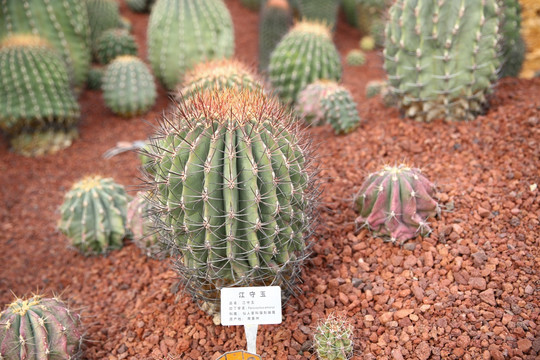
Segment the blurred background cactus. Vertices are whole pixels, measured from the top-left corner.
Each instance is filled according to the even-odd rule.
[[[98,41],[103,32],[109,29],[117,28],[121,22],[121,19],[119,11],[119,3],[115,0],[83,0],[86,2],[90,27],[90,32],[91,46],[94,56],[97,56],[97,47]]]
[[[104,71],[104,69],[100,67],[92,67],[88,73],[87,84],[88,89],[93,90],[101,90],[102,86]]]
[[[129,203],[127,209],[127,228],[129,231],[129,235],[135,245],[142,250],[144,254],[150,257],[160,258],[164,257],[165,252],[159,242],[159,238],[157,232],[153,227],[153,223],[150,217],[151,213],[152,202],[148,199],[152,194],[148,192],[138,192],[135,196]]]
[[[334,29],[336,24],[340,1],[334,0],[298,0],[298,5],[299,13],[301,20],[306,21],[318,22],[327,26],[331,29]]]
[[[264,73],[268,70],[269,61],[272,52],[283,37],[289,30],[293,23],[293,14],[289,3],[285,0],[267,0],[260,13],[259,34],[259,70]]]
[[[366,57],[363,51],[359,49],[352,49],[347,53],[346,58],[346,63],[351,66],[360,66],[364,65],[366,61]]]
[[[517,77],[521,71],[522,66],[525,56],[525,44],[521,34],[521,7],[518,0],[500,0],[500,5],[502,8],[502,13],[503,17],[502,24],[502,66],[500,72],[500,77]]]
[[[126,0],[126,3],[130,10],[141,13],[145,12],[149,12],[155,0]]]
[[[344,317],[331,314],[327,318],[319,320],[317,327],[313,336],[313,344],[315,352],[319,360],[347,360],[352,358],[354,351],[354,329],[350,321]]]
[[[126,29],[113,28],[115,29],[109,29],[103,32],[99,38],[96,45],[96,56],[99,63],[106,65],[118,56],[125,55],[132,55],[136,56],[138,51],[138,46],[133,36]]]
[[[224,58],[230,58],[234,52],[234,31],[231,17],[229,12],[222,0],[157,0],[151,12],[148,28],[148,48],[149,60],[153,70],[159,80],[170,90],[174,89],[176,85],[182,81],[184,74],[196,64],[200,62]]]

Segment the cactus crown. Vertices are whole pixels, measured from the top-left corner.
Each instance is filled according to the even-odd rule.
[[[310,34],[314,34],[315,35],[324,37],[330,40],[332,39],[332,34],[330,28],[324,21],[310,20],[302,20],[297,23],[291,30],[291,32]]]
[[[28,34],[17,34],[15,35],[9,36],[3,39],[0,43],[0,48],[28,47],[45,47],[51,49],[53,49],[50,43],[46,39],[36,35]]]
[[[12,312],[20,316],[24,316],[30,308],[39,304],[41,300],[42,296],[38,295],[34,295],[34,296],[30,298],[25,300],[21,299],[17,299],[8,306],[11,311]]]

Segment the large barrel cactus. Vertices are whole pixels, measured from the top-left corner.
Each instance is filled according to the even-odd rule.
[[[500,74],[501,77],[517,77],[521,70],[525,57],[525,44],[520,32],[521,28],[521,7],[518,0],[499,0],[502,10],[503,15],[502,28],[502,56],[503,56]]]
[[[82,89],[91,63],[89,22],[85,5],[81,0],[65,0],[61,1],[41,0],[1,0],[0,5],[0,39],[16,34],[31,34],[45,38],[57,51],[66,64],[72,84],[78,89]]]
[[[283,37],[289,30],[293,23],[293,16],[291,8],[289,4],[286,0],[268,0],[261,10],[259,28],[259,67],[260,71],[265,72],[267,71],[270,58],[272,52]]]
[[[158,0],[153,7],[151,12],[148,29],[148,54],[151,66],[158,79],[169,89],[174,89],[176,85],[182,81],[183,75],[197,63],[214,59],[229,58],[234,54],[234,31],[231,16],[226,6],[222,0]]]
[[[420,121],[430,121],[437,118],[443,118],[448,121],[463,120],[472,120],[488,107],[488,95],[497,79],[497,73],[501,63],[498,54],[500,18],[497,0],[471,0],[458,3],[452,0],[433,1],[429,0],[416,0],[412,1],[398,0],[391,8],[389,21],[386,28],[385,55],[385,68],[387,72],[391,89],[399,98],[399,105],[405,115]]]
[[[104,254],[113,249],[117,249],[123,246],[123,239],[126,233],[126,219],[127,205],[130,200],[123,187],[110,178],[103,178],[99,176],[88,176],[74,184],[70,191],[66,193],[63,204],[60,209],[61,218],[57,227],[72,241],[72,245],[85,255]]]
[[[333,0],[298,0],[298,4],[300,15],[303,21],[304,20],[314,21],[323,23],[329,27],[333,29],[337,21],[337,17],[339,8],[339,1]]]
[[[180,109],[163,123],[161,132],[152,140],[149,150],[156,173],[150,181],[156,201],[154,219],[164,240],[180,256],[175,267],[181,276],[186,290],[196,298],[211,304],[219,302],[219,288],[235,286],[259,286],[280,285],[288,294],[299,276],[299,265],[305,257],[306,237],[310,230],[313,197],[310,164],[311,158],[291,117],[274,98],[269,98],[261,91],[226,89],[206,91],[191,101],[179,104]]]
[[[280,98],[286,103],[294,103],[300,90],[309,84],[319,79],[325,79],[338,81],[341,79],[342,71],[339,54],[332,40],[330,31],[325,25],[314,22],[303,21],[296,24],[277,45],[270,58],[269,73],[271,84],[276,90]]]
[[[45,298],[35,295],[25,300],[18,299],[9,305],[0,315],[0,359],[7,360],[38,359],[80,359],[82,354],[81,347],[84,332],[81,324],[80,315],[70,310],[64,302],[57,298]]]
[[[45,39],[30,35],[15,35],[5,38],[0,44],[0,129],[6,133],[14,151],[27,156],[37,156],[52,153],[70,146],[73,139],[77,137],[78,132],[76,127],[80,116],[79,106],[69,85],[69,79],[65,64],[51,45]]]

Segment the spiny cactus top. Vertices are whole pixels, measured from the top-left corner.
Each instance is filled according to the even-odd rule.
[[[110,250],[121,248],[123,244],[122,241],[126,232],[125,228],[127,205],[130,199],[122,186],[116,183],[110,178],[103,178],[99,176],[88,176],[73,185],[72,189],[65,195],[64,201],[60,209],[61,217],[58,228],[72,241],[72,245],[85,255],[102,254],[106,253]]]
[[[360,215],[356,220],[357,224],[368,227],[374,231],[375,235],[388,238],[390,242],[402,244],[406,241],[419,235],[426,236],[431,230],[426,219],[440,214],[440,209],[434,197],[436,192],[433,184],[421,174],[420,170],[402,165],[395,167],[385,166],[381,171],[370,174],[361,187],[355,199],[357,209]]]
[[[499,41],[499,8],[496,0],[472,0],[457,2],[453,0],[434,1],[430,0],[397,0],[391,8],[389,21],[386,28],[385,51],[385,66],[393,92],[400,97],[399,103],[405,115],[422,121],[430,121],[437,118],[444,118],[449,121],[458,120],[471,120],[484,111],[488,103],[487,96],[497,78],[497,72],[500,66],[500,60],[497,53]]]
[[[314,340],[314,348],[317,355],[320,360],[346,360],[352,357],[354,349],[354,344],[353,340],[354,336],[354,329],[351,323],[346,318],[336,316],[332,314],[325,319],[320,320],[313,336]]]
[[[83,331],[79,315],[69,310],[65,303],[57,298],[45,298],[35,295],[25,300],[18,299],[9,305],[0,315],[0,359],[7,360],[38,359],[79,359],[81,355],[80,347],[83,340]]]
[[[99,38],[96,47],[96,54],[98,61],[102,64],[107,64],[113,60],[118,56],[123,55],[137,55],[138,47],[134,37],[127,30],[115,28],[116,29],[109,29],[103,32]]]
[[[269,60],[272,52],[278,43],[289,30],[293,23],[293,15],[292,10],[287,0],[267,0],[261,11],[259,26],[259,68],[261,72],[266,72],[268,69]]]
[[[229,58],[234,54],[234,31],[231,16],[223,0],[157,0],[152,9],[148,29],[148,48],[149,60],[153,70],[159,80],[169,89],[174,89],[177,84],[181,82],[185,72],[192,68],[197,63],[214,59]]]
[[[310,156],[291,117],[274,98],[270,98],[261,91],[227,89],[203,92],[191,101],[178,104],[180,109],[164,122],[161,131],[152,141],[149,149],[156,173],[150,181],[156,199],[154,220],[165,242],[182,255],[176,265],[187,290],[197,299],[218,303],[220,288],[227,286],[255,286],[280,285],[288,294],[297,279],[300,262],[304,259],[306,247],[305,238],[310,229],[313,197]]]
[[[339,54],[332,40],[330,31],[325,25],[314,22],[302,21],[295,25],[280,42],[272,53],[269,66],[269,74],[272,85],[276,90],[280,98],[286,103],[294,103],[299,91],[309,84],[319,79],[326,79],[338,81],[341,79],[342,71]]]
[[[5,38],[0,44],[0,128],[8,135],[12,147],[15,151],[25,155],[33,156],[51,153],[69,146],[77,134],[76,126],[80,115],[79,106],[69,86],[69,80],[65,63],[58,57],[57,53],[47,41],[40,37],[29,35],[16,35]]]

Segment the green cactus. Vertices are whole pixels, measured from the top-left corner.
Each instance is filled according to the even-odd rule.
[[[295,111],[298,116],[309,124],[315,126],[323,125],[326,121],[326,114],[321,102],[321,100],[325,95],[335,84],[333,81],[322,80],[318,80],[308,85],[299,93],[297,102],[295,104]]]
[[[373,81],[369,81],[366,85],[366,98],[371,98],[381,94],[382,91],[385,86],[387,86],[387,82],[383,80],[371,80]]]
[[[356,10],[356,14],[357,18],[356,25],[357,27],[363,35],[371,35],[372,26],[374,22],[381,21],[388,7],[388,3],[392,3],[394,0],[357,0]]]
[[[175,266],[185,284],[185,288],[196,299],[219,304],[219,288],[231,286],[260,286],[279,285],[288,293],[292,288],[299,274],[299,265],[305,257],[305,238],[310,228],[313,197],[312,176],[309,163],[311,158],[292,117],[282,107],[277,100],[259,91],[233,89],[205,91],[188,103],[183,103],[161,127],[161,132],[154,137],[149,149],[156,174],[150,182],[156,200],[154,218],[164,241],[181,255]]]
[[[123,29],[129,32],[131,32],[133,28],[132,21],[127,18],[123,16],[121,16],[119,20],[118,28],[121,29]]]
[[[381,18],[378,18],[373,20],[370,26],[370,30],[369,33],[370,35],[373,39],[374,43],[374,47],[378,48],[382,48],[384,47],[385,35],[385,31],[386,21]]]
[[[127,227],[130,233],[130,236],[134,244],[143,251],[147,256],[159,258],[163,257],[165,253],[160,245],[157,231],[153,227],[153,223],[151,218],[150,218],[152,210],[152,203],[149,199],[152,195],[148,192],[138,192],[132,201],[130,201],[127,207]]]
[[[267,71],[271,54],[279,42],[289,30],[293,23],[293,16],[291,8],[286,0],[268,0],[261,10],[259,28],[259,69],[262,73]]]
[[[356,219],[356,223],[361,226],[366,226],[373,231],[376,236],[380,236],[393,243],[397,243],[401,245],[407,241],[419,235],[424,236],[432,232],[428,223],[428,218],[436,216],[440,213],[440,209],[434,197],[436,192],[435,187],[418,169],[408,167],[403,164],[396,167],[386,166],[378,172],[370,174],[361,186],[355,198],[355,202],[360,216]]]
[[[518,0],[499,0],[500,5],[502,8],[503,15],[502,28],[502,67],[500,71],[500,77],[517,77],[521,71],[522,65],[525,58],[525,44],[520,32],[521,28],[521,7]]]
[[[360,48],[365,51],[371,51],[375,49],[376,43],[375,39],[371,36],[369,35],[367,36],[363,36],[360,41],[359,44]]]
[[[354,349],[354,329],[351,323],[343,317],[339,317],[332,314],[325,319],[319,321],[313,337],[313,343],[316,354],[320,360],[347,360],[352,358]]]
[[[77,137],[77,125],[80,115],[79,106],[69,86],[69,79],[65,65],[51,45],[45,40],[39,37],[30,35],[15,35],[5,38],[0,44],[0,127],[6,134],[14,151],[26,156],[38,156],[55,152],[70,146],[73,139]]]
[[[497,78],[497,72],[500,66],[500,60],[497,54],[500,37],[498,31],[500,22],[497,0],[472,0],[458,3],[448,0],[434,2],[430,0],[398,0],[391,8],[389,22],[387,26],[384,55],[385,59],[384,65],[388,75],[391,91],[399,97],[399,106],[405,115],[420,121],[430,121],[434,119],[443,118],[448,121],[463,120],[472,120],[479,114],[484,112],[488,105],[488,97]]]
[[[93,90],[101,90],[102,86],[104,73],[104,69],[99,67],[92,67],[89,72],[88,74],[87,85],[88,89]]]
[[[267,0],[240,0],[241,4],[251,10],[255,11],[260,9],[262,4],[261,3]]]
[[[66,235],[72,242],[72,246],[85,255],[105,254],[110,250],[122,248],[123,244],[123,239],[126,233],[126,219],[127,205],[130,200],[123,187],[115,182],[110,178],[103,178],[99,176],[88,176],[73,185],[72,189],[65,195],[63,204],[60,209],[61,217],[58,226],[60,231]]]
[[[86,2],[90,27],[90,33],[91,45],[94,56],[97,54],[97,45],[99,37],[101,36],[103,32],[109,29],[117,28],[121,21],[118,2],[115,0],[83,0]]]
[[[300,16],[302,20],[323,23],[329,27],[333,30],[337,21],[337,17],[339,8],[339,1],[333,0],[298,0],[298,5]]]
[[[98,61],[102,64],[107,64],[113,60],[118,56],[123,55],[137,55],[138,47],[134,37],[125,29],[109,29],[103,32],[101,36],[100,36],[96,45],[96,56]]]
[[[346,63],[351,66],[360,66],[364,65],[366,61],[366,57],[363,51],[359,49],[352,49],[347,53],[346,58]]]
[[[342,71],[339,54],[332,40],[330,31],[326,26],[316,23],[303,21],[296,24],[277,45],[270,58],[269,71],[270,82],[283,102],[291,104],[295,102],[299,91],[309,84],[319,79],[325,79],[338,81],[341,79]]]
[[[82,354],[81,347],[83,339],[83,330],[79,314],[70,310],[63,301],[57,298],[45,298],[41,296],[35,295],[25,300],[17,299],[6,308],[0,315],[0,359],[7,360],[38,359],[80,359]]]
[[[358,2],[360,0],[341,0],[341,4],[347,23],[355,27],[357,27],[358,23],[357,8]]]
[[[232,20],[229,12],[222,0],[158,0],[153,7],[150,17],[148,29],[148,48],[149,60],[153,70],[159,80],[170,90],[174,89],[176,85],[182,81],[183,75],[197,63],[214,59],[229,58],[234,54],[234,34]]]
[[[57,51],[67,66],[67,71],[70,78],[70,82],[78,91],[83,88],[91,62],[90,41],[90,32],[86,8],[80,0],[64,0],[60,1],[42,0],[0,0],[0,41],[9,36],[21,34],[34,34],[46,39]]]
[[[103,94],[107,107],[112,110],[115,114],[125,117],[133,117],[144,113],[150,109],[155,103],[157,95],[155,82],[152,74],[146,64],[136,57],[129,55],[124,55],[118,57],[107,66],[103,79]]]
[[[140,13],[148,12],[150,9],[154,1],[152,0],[126,0],[126,3],[130,10]]]

